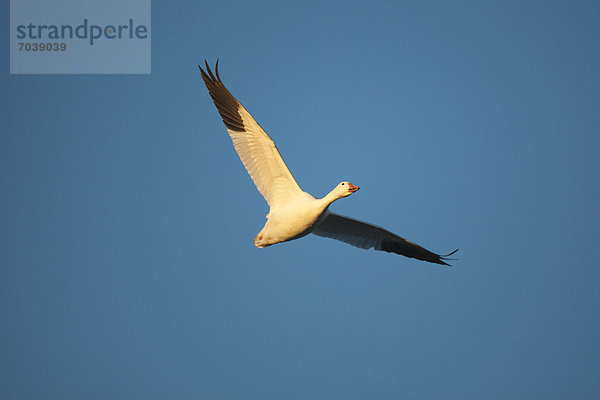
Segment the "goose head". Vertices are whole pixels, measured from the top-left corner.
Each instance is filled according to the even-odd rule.
[[[335,187],[333,191],[337,198],[341,198],[346,197],[352,194],[358,190],[359,190],[359,187],[354,185],[351,183],[347,181],[342,181],[344,182],[341,182]]]

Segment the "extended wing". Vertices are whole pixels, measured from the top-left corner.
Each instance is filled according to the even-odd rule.
[[[428,250],[408,240],[394,234],[383,228],[350,218],[329,212],[324,221],[312,231],[315,235],[336,239],[360,248],[366,249],[373,248],[376,250],[390,252],[408,257],[439,264],[446,265],[447,257],[455,253],[457,250],[447,255],[439,255]]]
[[[199,66],[202,77],[230,135],[235,149],[256,186],[271,208],[276,208],[281,204],[302,191],[286,165],[273,141],[246,110],[226,88],[219,77],[218,66],[218,60],[215,69],[216,77],[205,60],[207,73]]]

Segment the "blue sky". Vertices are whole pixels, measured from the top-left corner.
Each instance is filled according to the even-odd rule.
[[[0,317],[0,397],[14,399],[152,399],[177,398],[246,399],[507,399],[593,399],[600,395],[600,271],[598,267],[600,228],[600,74],[600,5],[591,1],[474,1],[336,2],[154,2],[152,9],[152,75],[9,75],[8,51],[2,52],[0,163]],[[195,65],[219,57],[222,80],[274,139],[300,186],[318,197],[344,179],[360,186],[361,192],[335,203],[332,210],[381,225],[439,253],[461,248],[451,269],[394,255],[358,249],[316,236],[258,250],[252,240],[264,223],[267,206],[241,165]],[[5,49],[9,46],[8,23],[3,26]],[[8,20],[8,3],[0,7]]]

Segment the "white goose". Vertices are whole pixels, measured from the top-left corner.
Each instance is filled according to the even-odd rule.
[[[255,237],[254,244],[260,248],[300,238],[310,233],[339,240],[360,248],[367,249],[372,248],[438,264],[449,265],[444,260],[455,252],[442,256],[434,253],[412,242],[379,227],[330,212],[329,207],[333,201],[346,197],[357,191],[360,188],[346,181],[340,183],[325,197],[318,199],[301,189],[284,162],[273,141],[246,110],[226,88],[220,79],[217,60],[215,69],[216,77],[205,60],[207,73],[198,65],[201,75],[230,135],[237,153],[258,189],[266,200],[270,208],[265,226]]]

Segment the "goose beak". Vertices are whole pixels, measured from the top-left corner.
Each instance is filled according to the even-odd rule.
[[[350,183],[349,182],[349,186],[348,190],[353,193],[359,190],[360,189],[359,187],[354,185]]]

